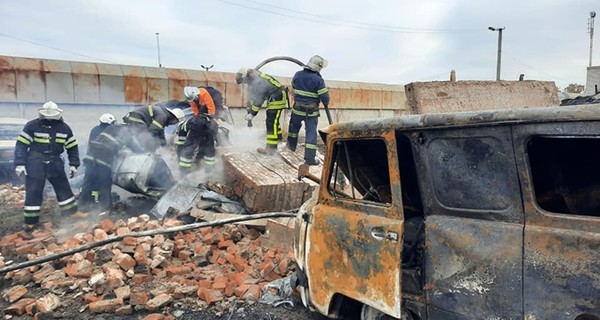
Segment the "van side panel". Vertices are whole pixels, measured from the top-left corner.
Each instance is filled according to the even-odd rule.
[[[531,319],[574,319],[581,315],[593,315],[600,318],[600,210],[599,206],[600,188],[600,168],[600,122],[567,122],[517,126],[514,130],[515,149],[521,178],[526,222],[525,231],[524,268],[524,315]],[[546,145],[545,149],[535,145]]]
[[[509,126],[498,127],[446,129],[415,133],[414,146],[417,159],[420,185],[423,195],[425,218],[425,292],[430,314],[452,313],[456,318],[481,319],[513,319],[522,318],[522,268],[523,220],[522,205],[513,151],[511,130]]]

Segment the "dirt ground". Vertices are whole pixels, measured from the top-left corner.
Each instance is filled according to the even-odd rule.
[[[269,305],[256,302],[249,303],[235,299],[230,299],[219,304],[207,306],[197,298],[187,298],[187,300],[176,300],[169,306],[154,312],[174,316],[178,319],[227,319],[282,320],[286,319],[297,320],[323,320],[327,318],[309,310],[303,307],[298,298],[293,307],[287,306],[274,307]],[[151,313],[144,310],[134,310],[132,314],[120,316],[113,313],[95,314],[88,312],[81,297],[74,291],[60,297],[63,306],[52,312],[38,315],[38,319],[140,319]],[[0,226],[0,237],[19,231],[22,227],[22,209],[4,202],[0,207],[0,218],[2,222]],[[41,222],[51,222],[55,225],[63,228],[71,228],[75,227],[64,220],[59,213],[56,200],[48,199],[44,202]],[[128,209],[116,214],[112,213],[108,216],[111,220],[124,219],[144,213],[147,213],[154,203],[134,198],[129,204]],[[32,316],[15,316],[5,314],[3,310],[9,306],[8,302],[0,298],[0,318],[5,319],[32,319]],[[42,290],[34,283],[26,285],[30,291],[29,295],[38,299],[43,295]],[[13,285],[11,280],[5,280],[3,275],[0,279],[0,291],[4,292]],[[11,259],[15,263],[24,261],[24,257],[4,257],[6,261]]]

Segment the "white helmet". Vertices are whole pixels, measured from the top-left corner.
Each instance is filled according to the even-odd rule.
[[[306,64],[307,68],[311,70],[316,72],[320,72],[321,69],[327,67],[328,63],[328,61],[318,55],[314,55],[314,56],[310,58],[309,62]]]
[[[180,122],[184,120],[185,119],[185,115],[183,111],[181,109],[177,108],[172,108],[174,109],[166,109],[179,120],[177,121]]]
[[[240,68],[236,74],[236,82],[237,84],[241,84],[245,79],[248,75],[249,69],[247,68]]]
[[[187,86],[185,87],[184,88],[184,94],[187,100],[194,100],[199,94],[199,90],[197,87],[191,86]]]
[[[47,101],[49,102],[44,103],[42,107],[38,109],[40,117],[40,118],[44,119],[55,120],[60,120],[61,118],[61,114],[63,111],[62,109],[58,108],[58,106],[55,102],[51,101]]]
[[[108,124],[112,124],[116,123],[117,120],[114,115],[113,115],[109,113],[105,113],[101,115],[99,119],[100,123]]]

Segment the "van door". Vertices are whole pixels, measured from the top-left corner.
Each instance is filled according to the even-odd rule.
[[[524,294],[524,314],[527,319],[580,319],[592,319],[589,314],[600,318],[600,125],[598,121],[523,125],[515,128],[514,133],[515,148],[522,184],[522,192],[525,203]]]
[[[382,137],[363,139],[342,139],[333,135],[328,136],[328,150],[327,161],[329,165],[323,172],[319,200],[308,220],[306,251],[306,272],[308,276],[310,299],[314,307],[324,314],[329,314],[329,306],[337,294],[348,297],[395,317],[400,318],[401,294],[400,263],[401,259],[403,219],[397,203],[399,198],[399,174],[397,169],[398,163],[395,155],[396,145],[393,133]]]
[[[425,287],[429,319],[522,319],[522,273],[523,213],[517,172],[514,158],[511,129],[507,126],[483,126],[478,128],[452,128],[424,131],[414,134],[420,186],[425,214]]]

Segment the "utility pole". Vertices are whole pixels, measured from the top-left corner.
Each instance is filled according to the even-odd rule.
[[[589,67],[593,66],[592,65],[593,47],[594,23],[594,19],[596,15],[596,11],[591,11],[590,13],[590,17],[588,20],[588,32],[590,36],[590,44],[589,63]]]
[[[492,31],[498,31],[498,47],[497,60],[496,81],[500,81],[501,65],[501,60],[502,40],[502,32],[505,28],[506,27],[497,28],[491,27],[491,26],[487,28]]]
[[[159,68],[162,68],[162,66],[160,58],[160,49],[159,38],[159,34],[157,31],[156,35],[157,45],[158,58],[158,62]]]

